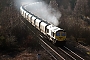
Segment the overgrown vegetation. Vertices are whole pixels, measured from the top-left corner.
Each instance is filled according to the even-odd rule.
[[[8,1],[4,0],[1,0],[0,2],[1,4],[1,8],[2,6],[0,13],[0,53],[2,53],[2,51],[7,54],[6,52],[11,53],[12,52],[13,53],[15,51],[19,52],[20,51],[24,50],[26,48],[31,47],[31,50],[34,51],[36,49],[40,50],[39,49],[40,45],[39,45],[37,40],[35,40],[35,36],[33,36],[33,34],[28,28],[22,21],[23,20],[25,20],[21,15],[19,11],[15,8],[14,3],[12,0],[6,0]],[[16,54],[15,52],[14,54]]]

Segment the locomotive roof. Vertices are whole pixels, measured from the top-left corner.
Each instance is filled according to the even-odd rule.
[[[52,25],[50,25],[46,27],[53,32],[60,31],[64,30],[60,28]]]
[[[64,29],[59,28],[55,26],[50,29],[54,32],[61,30],[62,31]]]

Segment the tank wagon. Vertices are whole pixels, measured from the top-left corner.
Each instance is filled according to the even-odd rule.
[[[48,37],[46,38],[50,38],[48,39],[54,43],[59,42],[64,43],[66,38],[66,32],[62,29],[53,25],[53,24],[48,23],[48,22],[43,20],[40,18],[36,16],[32,13],[28,11],[23,7],[25,6],[21,6],[20,8],[20,12],[22,16],[36,28],[40,31],[45,35]],[[27,4],[27,6],[28,6],[28,5]]]

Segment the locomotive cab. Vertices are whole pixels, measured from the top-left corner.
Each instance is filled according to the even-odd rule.
[[[55,38],[58,40],[56,41],[64,41],[66,38],[66,32],[62,30],[59,30],[57,31],[56,32]]]

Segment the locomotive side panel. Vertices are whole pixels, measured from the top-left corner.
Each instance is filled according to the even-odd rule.
[[[52,25],[48,25],[50,26],[47,26],[47,35],[51,36],[51,31]]]

